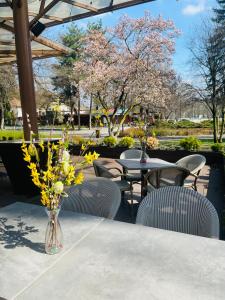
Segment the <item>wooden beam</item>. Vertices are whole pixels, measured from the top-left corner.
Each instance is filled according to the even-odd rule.
[[[4,40],[0,40],[0,45],[15,45],[15,41]],[[0,52],[1,54],[1,49]]]
[[[10,6],[6,3],[0,3],[0,7],[7,7]]]
[[[37,114],[35,96],[35,90],[33,77],[32,58],[31,44],[29,27],[28,6],[28,0],[20,0],[19,2],[14,0],[13,3],[13,15],[15,36],[18,77],[20,92],[20,96],[21,102],[23,123],[24,139],[27,141],[29,141],[31,137],[31,131],[38,136],[38,129]]]
[[[53,0],[41,11],[43,12],[39,12],[30,23],[29,26],[30,28],[44,15],[60,1],[61,0]],[[60,21],[55,21],[58,22]]]
[[[38,37],[32,36],[32,39],[37,42],[53,49],[62,52],[60,53],[68,54],[72,52],[72,49],[69,48],[65,46],[63,46],[52,41],[46,38],[39,36]]]
[[[70,21],[78,20],[105,13],[114,11],[120,9],[136,5],[154,1],[156,0],[131,0],[129,1],[128,1],[110,6],[98,9],[97,12],[90,11],[88,12],[77,15],[71,16],[64,18],[63,19],[63,23],[72,22]],[[45,24],[47,28],[48,27],[49,27],[61,24],[61,22],[55,21]]]
[[[50,56],[61,53],[60,51],[52,50],[32,50],[32,56],[37,56],[48,55],[52,55]],[[4,49],[0,50],[0,55],[16,55],[16,50],[13,49],[9,50],[10,49],[2,50]]]
[[[6,21],[8,21],[9,19],[9,21],[13,20],[13,17],[11,16],[5,16],[2,18]]]
[[[6,4],[10,7],[12,8],[12,1],[8,0],[5,0]]]
[[[93,12],[97,12],[98,10],[98,9],[90,5],[82,3],[78,1],[68,0],[60,0],[63,2],[67,3],[71,5],[76,6],[80,8],[82,8]]]
[[[49,15],[43,15],[42,18],[61,22],[64,20],[61,18]],[[34,16],[34,18],[37,14],[33,12],[30,12],[29,10],[28,15],[30,16]]]
[[[45,0],[41,0],[39,11],[39,13],[42,13],[43,9],[44,11],[45,4]]]
[[[0,55],[0,65],[12,64],[16,63],[16,56],[14,55],[10,55],[12,56],[7,55],[6,57],[1,57]],[[39,55],[35,56],[32,57],[32,60],[44,59],[52,57],[62,56],[60,55],[62,54],[56,51],[55,53],[44,54],[40,56]]]
[[[37,42],[53,49],[59,51],[61,51],[61,53],[67,54],[71,53],[72,49],[69,48],[65,46],[63,46],[48,39],[40,36],[36,37],[33,35],[31,35],[31,40],[33,40]],[[1,27],[6,30],[12,33],[14,33],[14,28],[12,27],[12,23],[7,22],[9,23],[7,24],[3,22],[5,21],[1,22],[1,17],[0,19],[0,27]]]
[[[8,22],[9,23],[8,21],[6,25],[5,21],[1,16],[0,18],[0,27],[12,33],[14,33],[14,30],[13,25],[11,22],[9,26]]]

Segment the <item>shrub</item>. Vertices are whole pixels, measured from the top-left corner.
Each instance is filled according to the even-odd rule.
[[[157,138],[153,137],[148,137],[147,140],[147,147],[150,149],[154,149],[158,147],[159,145],[159,140]]]
[[[104,138],[102,144],[103,142],[103,145],[110,147],[115,147],[117,143],[117,139],[116,138],[112,136],[109,136]]]
[[[121,138],[121,139],[118,144],[119,146],[124,147],[132,148],[133,147],[135,142],[133,138],[131,137],[125,137]]]
[[[145,134],[143,129],[142,128],[132,127],[133,128],[129,128],[125,130],[122,132],[120,132],[120,136],[123,137],[127,136],[130,137],[135,138],[139,138],[144,137]]]
[[[213,126],[213,121],[211,120],[203,120],[205,121],[201,121],[200,124],[202,128],[212,128]]]
[[[23,139],[23,132],[19,130],[1,130],[0,133],[0,139],[4,140],[8,140],[9,138],[12,139]]]
[[[199,149],[201,144],[200,140],[199,140],[195,137],[191,136],[186,138],[185,138],[181,140],[179,144],[180,144],[180,146],[186,150],[190,151],[191,150],[197,150]]]
[[[176,124],[176,127],[179,128],[197,128],[201,127],[200,124],[187,120],[183,119],[185,120],[178,121]]]
[[[71,142],[77,145],[81,145],[85,143],[85,139],[84,138],[80,136],[74,136],[76,135],[72,136],[70,139],[70,143]]]
[[[155,126],[158,128],[168,128],[166,129],[176,128],[176,126],[175,122],[171,120],[169,121],[162,120],[158,120],[155,122]]]
[[[223,153],[224,151],[224,145],[221,143],[216,143],[212,145],[211,148],[212,151]]]

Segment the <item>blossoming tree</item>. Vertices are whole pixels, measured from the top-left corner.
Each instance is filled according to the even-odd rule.
[[[79,74],[82,78],[80,83],[86,95],[92,96],[105,115],[107,122],[109,135],[118,135],[120,128],[125,120],[127,115],[137,106],[153,106],[160,107],[165,105],[165,99],[168,92],[168,82],[173,74],[171,70],[171,58],[174,51],[174,40],[178,33],[174,26],[173,22],[169,20],[163,20],[160,16],[154,19],[147,11],[144,16],[137,19],[133,19],[125,15],[120,19],[118,24],[112,28],[108,28],[103,32],[92,30],[84,39],[85,47],[81,56],[83,58],[74,64],[74,73]],[[121,116],[119,123],[116,116],[120,110]]]

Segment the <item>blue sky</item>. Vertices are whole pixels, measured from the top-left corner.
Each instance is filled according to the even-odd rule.
[[[132,17],[137,18],[143,16],[144,11],[147,10],[151,12],[153,16],[158,16],[159,14],[164,18],[173,20],[177,28],[181,30],[182,34],[177,40],[176,45],[176,52],[174,56],[174,67],[178,74],[182,76],[184,80],[192,81],[190,67],[188,64],[189,56],[189,52],[187,48],[191,36],[193,36],[197,28],[200,26],[203,19],[212,13],[212,7],[216,7],[216,0],[157,0],[152,2],[135,6],[94,17],[78,21],[77,24],[82,27],[86,26],[88,22],[100,19],[102,20],[104,26],[112,26],[117,23],[121,15],[126,14]],[[68,23],[54,28],[54,34],[50,33],[52,38],[57,39],[58,35],[67,29]],[[46,34],[50,37],[50,35]]]

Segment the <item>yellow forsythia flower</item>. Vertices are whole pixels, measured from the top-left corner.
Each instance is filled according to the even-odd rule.
[[[85,144],[82,144],[81,149],[83,152],[86,148]]]
[[[42,152],[44,152],[44,143],[45,142],[41,141],[39,143],[40,149],[41,147]]]
[[[28,146],[28,152],[31,156],[35,156],[36,154],[36,149],[35,145],[31,144]]]
[[[76,177],[75,176],[74,183],[78,185],[78,184],[82,184],[82,183],[84,179],[84,174],[81,172],[80,171]]]
[[[24,161],[29,162],[31,162],[31,157],[28,151],[27,146],[23,141],[21,148],[24,156]]]
[[[92,164],[94,160],[96,160],[99,156],[99,154],[94,151],[93,155],[91,152],[90,152],[84,156],[86,163],[91,164]]]

